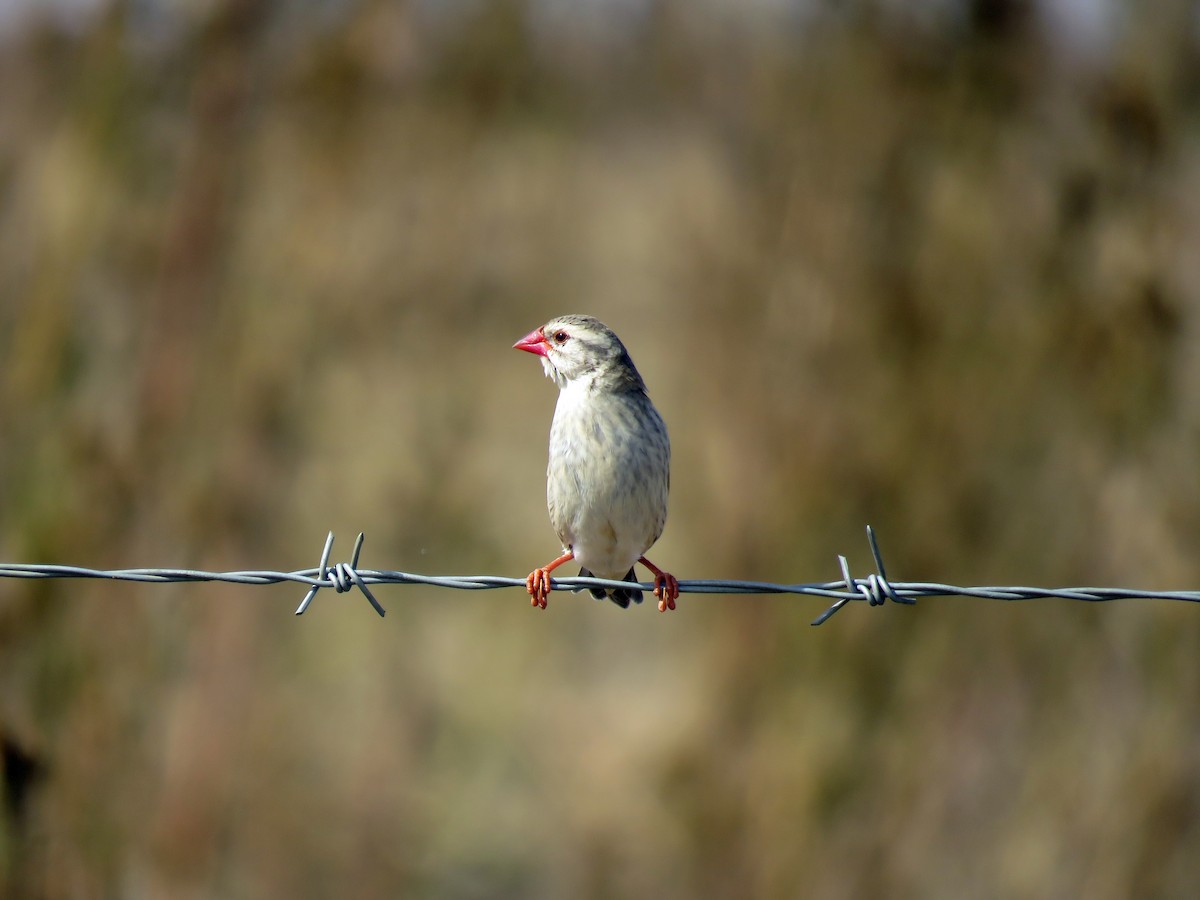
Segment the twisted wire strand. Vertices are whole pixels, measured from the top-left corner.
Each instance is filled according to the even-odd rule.
[[[247,585],[263,585],[293,582],[310,586],[295,615],[305,612],[321,588],[330,588],[339,593],[358,588],[381,618],[386,612],[368,586],[381,584],[420,585],[459,590],[487,590],[525,586],[525,579],[491,575],[434,576],[389,570],[360,569],[357,565],[365,536],[359,534],[349,563],[328,563],[335,536],[329,532],[318,567],[290,572],[263,570],[212,572],[178,568],[139,568],[103,570],[67,565],[0,563],[0,578],[46,579],[51,578],[112,580],[149,583],[222,582]],[[1157,591],[1104,587],[958,586],[935,582],[891,582],[887,577],[873,529],[869,525],[866,532],[877,571],[864,578],[852,577],[846,557],[839,556],[842,579],[823,583],[782,584],[756,581],[699,579],[679,581],[680,593],[764,595],[777,594],[821,597],[834,601],[812,624],[821,625],[848,603],[863,601],[874,607],[889,601],[912,606],[921,597],[956,596],[1007,601],[1056,598],[1090,602],[1102,602],[1121,599],[1149,599],[1200,602],[1200,591]],[[628,582],[590,577],[552,578],[551,590],[562,591],[594,587],[629,587]],[[641,583],[642,590],[652,591],[653,583]]]

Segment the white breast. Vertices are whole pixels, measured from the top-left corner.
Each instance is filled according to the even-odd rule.
[[[647,396],[641,393],[603,393],[590,390],[588,384],[572,383],[562,388],[551,429],[547,495],[550,520],[565,548],[572,549],[578,562],[599,577],[620,579],[658,538],[666,521],[670,448],[665,425]]]

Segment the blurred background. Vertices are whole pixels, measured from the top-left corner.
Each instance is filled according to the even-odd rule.
[[[103,567],[310,568],[331,528],[338,561],[365,530],[364,568],[521,576],[558,553],[543,504],[546,441],[556,390],[512,342],[556,313],[590,312],[628,344],[674,437],[672,516],[652,558],[682,578],[831,581],[841,552],[860,576],[871,570],[862,528],[875,525],[893,579],[1200,590],[1200,17],[1194,3],[1099,0],[703,0],[342,0],[338,2],[6,0],[0,13],[0,560]],[[1200,609],[1184,603],[927,599],[914,608],[852,606],[816,630],[819,600],[685,595],[672,616],[557,593],[539,614],[520,590],[472,593],[381,586],[384,621],[358,596],[323,593],[298,620],[299,586],[152,585],[0,581],[0,895],[7,897],[1189,897],[1200,875]]]

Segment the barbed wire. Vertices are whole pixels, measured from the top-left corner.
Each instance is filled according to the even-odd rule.
[[[292,582],[309,585],[309,590],[294,614],[302,616],[322,587],[342,593],[358,588],[381,618],[386,613],[368,585],[391,584],[414,584],[461,590],[485,590],[526,586],[526,579],[487,575],[435,576],[387,570],[359,569],[358,563],[365,536],[358,534],[350,562],[329,564],[335,534],[329,533],[317,568],[288,572],[261,570],[210,572],[187,569],[153,568],[102,570],[66,565],[0,563],[0,578],[46,579],[51,578],[113,580],[150,583],[221,582],[248,585],[262,585]],[[679,580],[679,592],[699,594],[783,594],[821,597],[835,601],[810,624],[820,626],[849,602],[865,601],[872,607],[889,601],[912,606],[920,597],[958,596],[1009,601],[1054,598],[1096,602],[1124,599],[1152,599],[1200,602],[1200,591],[1157,591],[1096,587],[1045,588],[1021,586],[964,587],[934,582],[889,582],[873,528],[867,526],[867,537],[877,571],[863,578],[852,578],[846,556],[838,556],[842,578],[833,582],[789,584],[734,580]],[[595,587],[628,587],[628,582],[590,577],[552,578],[551,590],[564,591]],[[642,590],[652,590],[653,584],[641,583]]]

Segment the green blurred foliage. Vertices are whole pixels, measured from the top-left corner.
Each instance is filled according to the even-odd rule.
[[[112,567],[301,568],[314,564],[326,530],[367,533],[364,565],[429,572],[525,572],[557,552],[544,513],[544,452],[554,390],[510,343],[555,313],[590,312],[616,328],[637,360],[674,435],[672,520],[653,557],[680,576],[819,582],[837,577],[837,552],[866,572],[863,524],[876,525],[892,577],[963,582],[1199,588],[1200,484],[1200,46],[1190,3],[1113,6],[1089,44],[1031,0],[898,4],[454,2],[283,4],[214,0],[198,4],[109,3],[90,13],[33,15],[0,36],[0,559]],[[807,626],[821,605],[801,600],[685,597],[673,617],[558,594],[540,615],[518,594],[382,588],[383,623],[360,600],[323,596],[297,621],[295,588],[0,582],[0,894],[17,897],[1190,896],[1200,875],[1200,619],[1183,604],[927,600],[914,609],[850,607],[818,631]]]

